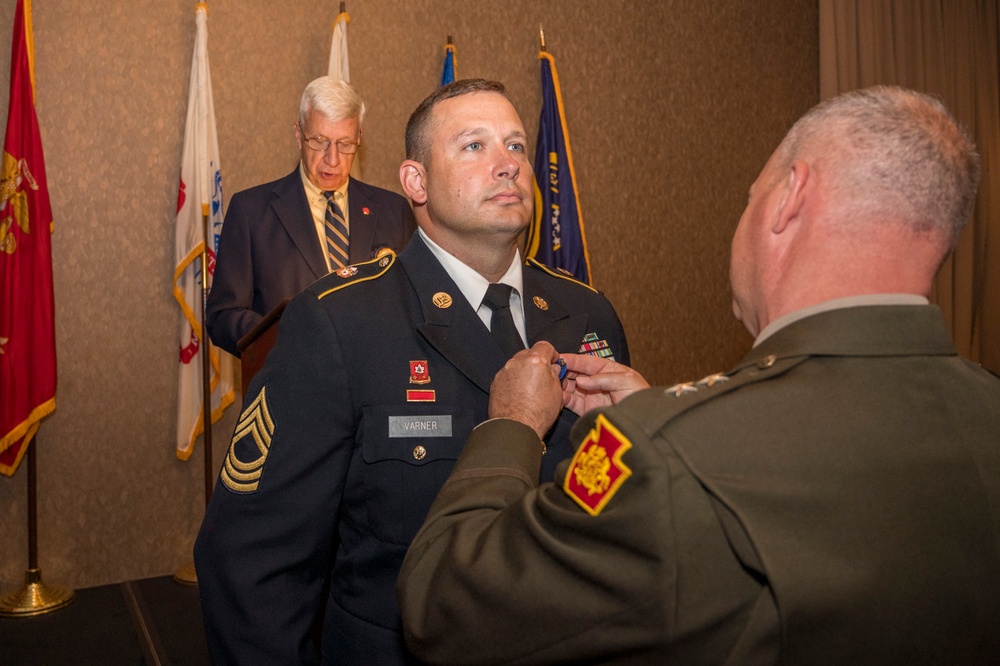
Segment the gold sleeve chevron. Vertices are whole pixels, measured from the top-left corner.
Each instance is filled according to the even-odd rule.
[[[255,399],[243,412],[237,425],[220,477],[223,483],[232,491],[238,493],[251,493],[257,490],[264,464],[268,455],[275,426],[268,409],[264,386]],[[237,453],[237,445],[246,438],[248,445],[241,448],[245,452],[256,451],[257,455],[251,460],[241,460]]]

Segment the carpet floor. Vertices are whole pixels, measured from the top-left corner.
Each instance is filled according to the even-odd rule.
[[[139,665],[162,666],[170,665],[200,666],[209,664],[197,587],[178,584],[169,576],[76,590],[73,602],[62,609],[38,616],[21,618],[0,617],[0,664],[14,666],[37,666],[64,665],[94,666]]]

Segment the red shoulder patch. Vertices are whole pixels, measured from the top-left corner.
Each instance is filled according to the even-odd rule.
[[[622,455],[633,446],[630,441],[600,413],[594,427],[580,446],[572,460],[563,485],[564,491],[585,510],[592,516],[597,516],[631,474],[631,470],[621,461]]]

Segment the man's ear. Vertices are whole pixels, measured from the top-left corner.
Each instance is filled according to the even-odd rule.
[[[425,203],[427,199],[425,178],[426,174],[424,167],[421,163],[413,160],[404,160],[401,165],[399,171],[399,176],[401,185],[404,192],[414,205],[420,205]]]
[[[784,190],[784,196],[779,206],[776,218],[772,228],[772,233],[782,233],[790,223],[798,218],[803,211],[809,190],[811,172],[808,163],[800,160],[792,163],[785,177]]]

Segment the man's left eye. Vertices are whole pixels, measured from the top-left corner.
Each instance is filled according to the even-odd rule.
[[[516,143],[508,145],[508,150],[519,153],[525,153],[525,146],[522,144]]]

